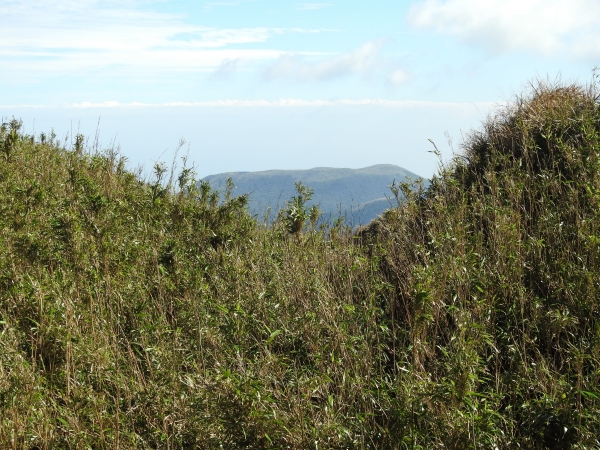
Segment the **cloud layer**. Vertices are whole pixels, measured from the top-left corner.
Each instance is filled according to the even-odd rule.
[[[29,108],[34,109],[45,108],[74,108],[78,109],[103,108],[153,108],[186,107],[209,108],[215,107],[220,108],[236,107],[247,108],[253,107],[282,108],[313,107],[324,107],[369,106],[391,108],[427,108],[450,109],[464,111],[475,109],[488,109],[497,104],[489,102],[476,102],[472,103],[460,102],[441,102],[405,100],[371,99],[308,100],[289,98],[276,100],[221,100],[198,102],[178,102],[156,103],[131,102],[127,103],[115,101],[73,103],[60,106],[36,105],[0,105],[0,108]]]
[[[264,74],[265,78],[269,80],[280,79],[290,79],[301,82],[322,81],[354,75],[369,77],[383,76],[391,85],[399,85],[408,78],[397,62],[384,57],[381,52],[386,40],[381,40],[372,42],[368,42],[350,52],[324,58],[312,59],[302,55],[294,54],[287,54],[280,57],[278,61],[269,67]]]
[[[409,13],[408,20],[416,27],[432,29],[438,32],[456,37],[466,42],[484,46],[491,52],[500,53],[514,51],[527,51],[547,56],[568,53],[580,58],[597,58],[600,54],[600,1],[596,0],[426,0],[413,5]]]
[[[64,73],[75,74],[79,72],[129,68],[147,71],[175,71],[188,70],[213,71],[227,61],[243,60],[258,63],[278,58],[284,52],[263,48],[248,48],[248,45],[264,43],[272,37],[288,32],[304,31],[258,27],[252,28],[214,28],[198,26],[188,23],[183,15],[156,12],[146,9],[143,1],[123,0],[118,2],[110,0],[0,0],[0,17],[2,21],[0,28],[0,69],[6,74],[14,74],[17,79],[24,74],[29,77],[37,75],[41,77],[58,76]]]

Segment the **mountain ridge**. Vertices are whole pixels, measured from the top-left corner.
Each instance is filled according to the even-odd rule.
[[[394,182],[416,181],[422,177],[399,166],[391,164],[378,164],[357,169],[329,167],[316,167],[309,169],[275,169],[260,171],[250,171],[228,172],[206,176],[202,179],[209,182],[214,189],[224,189],[227,179],[231,178],[236,187],[233,193],[237,195],[249,194],[249,208],[252,214],[262,216],[270,210],[284,208],[285,202],[295,194],[295,182],[301,182],[315,191],[311,204],[319,204],[325,218],[332,218],[342,215],[353,225],[364,224],[369,222],[391,206],[389,186]]]

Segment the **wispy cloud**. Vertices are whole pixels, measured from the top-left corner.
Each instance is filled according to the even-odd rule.
[[[253,107],[320,107],[367,106],[394,108],[437,108],[467,110],[474,108],[485,109],[492,107],[496,103],[486,102],[438,102],[407,100],[367,99],[310,100],[289,98],[271,101],[267,100],[221,100],[198,102],[177,102],[155,103],[132,102],[124,103],[116,101],[94,102],[83,102],[60,105],[0,105],[0,108],[146,108],[197,107],[201,108],[216,107],[240,107],[244,108]]]
[[[401,69],[397,69],[389,75],[389,80],[390,84],[394,86],[398,86],[404,83],[408,78],[408,77],[405,71]]]
[[[335,5],[328,3],[301,3],[296,5],[296,9],[299,10],[305,11],[312,10],[318,10]]]
[[[0,29],[0,79],[29,77],[33,76],[46,77],[66,73],[73,75],[79,71],[93,71],[97,73],[100,68],[139,70],[171,71],[176,70],[196,70],[213,71],[226,61],[241,60],[258,62],[277,58],[284,53],[276,50],[238,47],[240,46],[266,43],[273,36],[299,30],[291,30],[260,28],[232,28],[228,29],[203,27],[188,23],[184,15],[161,13],[142,8],[144,2],[131,0],[116,1],[112,0],[0,0],[0,15],[2,22]]]
[[[413,26],[432,29],[438,32],[456,37],[466,42],[485,46],[490,52],[528,51],[548,56],[552,56],[561,53],[568,53],[577,57],[594,59],[600,57],[600,1],[595,0],[436,0],[424,0],[412,6],[408,17]]]
[[[235,59],[231,60],[224,60],[215,71],[212,76],[213,79],[221,79],[221,80],[230,78],[233,73],[239,70],[240,63],[240,59]]]
[[[384,57],[381,53],[381,49],[385,45],[386,39],[367,43],[350,52],[325,58],[311,59],[304,55],[288,54],[282,56],[263,73],[267,80],[282,79],[290,79],[301,82],[328,80],[353,75],[357,75],[365,77],[383,75],[389,83],[396,86],[402,83],[407,77],[397,62]]]

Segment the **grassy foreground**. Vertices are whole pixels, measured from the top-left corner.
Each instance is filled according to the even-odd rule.
[[[0,449],[210,449],[214,448],[371,449],[600,449],[600,103],[593,87],[538,86],[493,117],[465,141],[462,154],[441,170],[427,190],[401,185],[406,201],[354,235],[342,227],[317,228],[307,220],[303,232],[295,225],[309,216],[297,198],[274,226],[262,226],[246,213],[246,199],[227,196],[224,204],[206,183],[197,185],[189,168],[171,176],[158,164],[155,181],[142,181],[115,152],[89,153],[79,135],[72,149],[65,149],[51,136],[25,136],[15,121],[1,129],[0,140]]]

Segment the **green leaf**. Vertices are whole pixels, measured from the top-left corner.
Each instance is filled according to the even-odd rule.
[[[587,398],[593,398],[599,400],[600,400],[600,397],[595,393],[587,391],[582,391],[584,390],[580,391],[583,396]]]
[[[60,417],[56,418],[61,422],[61,424],[65,426],[65,427],[69,427],[69,426],[68,422],[64,419]]]
[[[267,344],[273,341],[274,338],[281,333],[281,330],[276,330],[272,332],[267,340]]]

